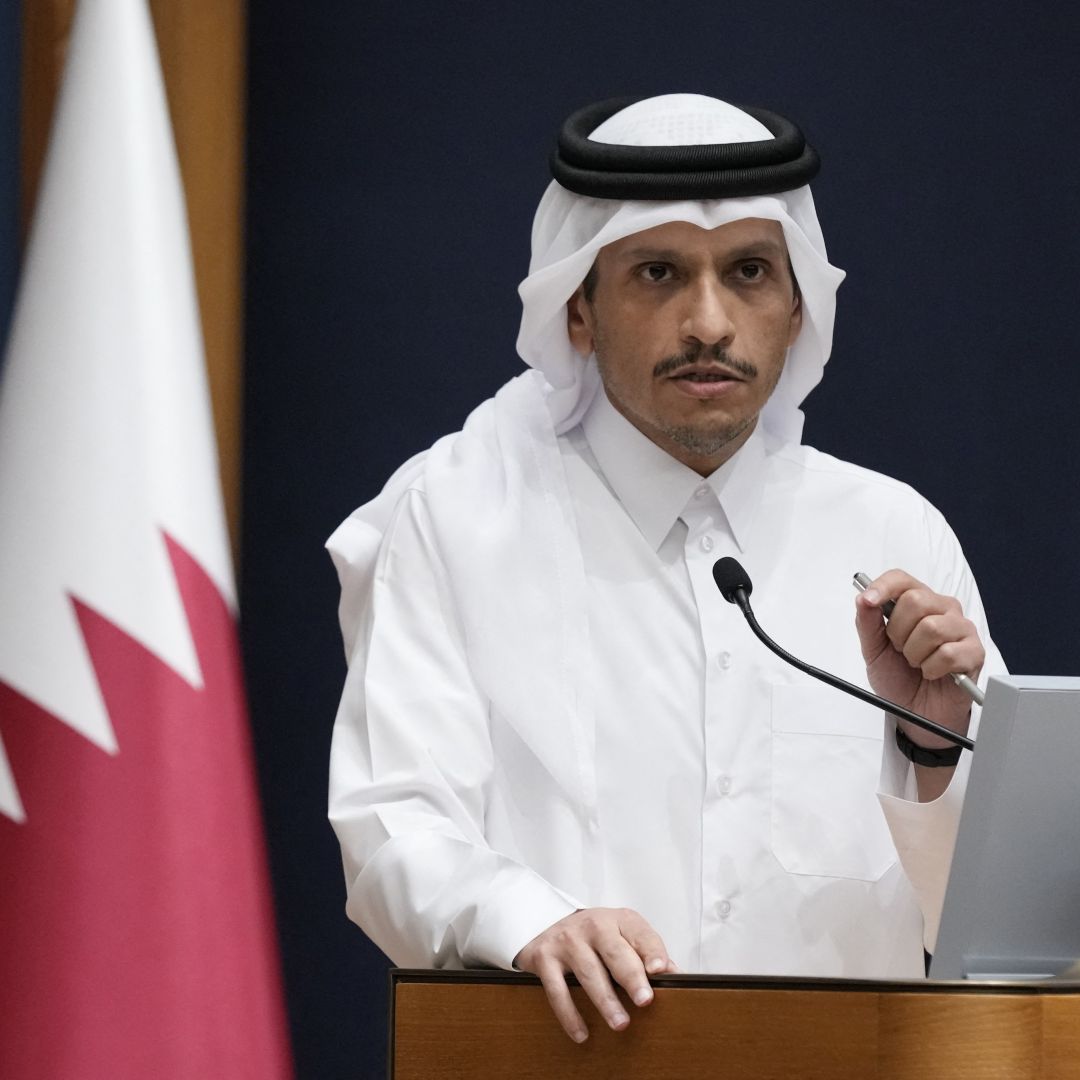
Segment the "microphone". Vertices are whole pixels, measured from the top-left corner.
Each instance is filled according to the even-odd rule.
[[[739,607],[753,632],[764,645],[786,662],[814,678],[939,736],[964,749],[974,750],[974,741],[901,706],[798,659],[775,643],[760,627],[748,601],[753,588],[749,576],[738,561],[730,557],[718,559],[713,568],[714,581],[725,600]]]

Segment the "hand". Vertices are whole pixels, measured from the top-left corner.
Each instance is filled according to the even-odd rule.
[[[976,679],[986,656],[973,623],[965,617],[957,599],[939,595],[904,571],[893,569],[879,576],[856,599],[856,625],[870,684],[877,693],[962,734],[967,732],[971,700],[947,675],[962,672]],[[900,721],[907,734],[920,746],[935,748],[951,745],[940,737]],[[886,625],[880,609],[891,598],[896,606]]]
[[[515,968],[539,975],[552,1009],[564,1030],[575,1042],[583,1042],[588,1036],[588,1028],[573,1001],[565,979],[566,972],[573,973],[603,1018],[613,1030],[623,1030],[629,1023],[629,1018],[612,985],[612,976],[638,1007],[646,1005],[654,998],[647,976],[676,970],[660,937],[640,914],[628,909],[589,908],[577,911],[554,924],[527,944],[515,957]]]

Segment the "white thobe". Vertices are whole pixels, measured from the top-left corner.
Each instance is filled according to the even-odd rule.
[[[786,666],[753,637],[736,608],[723,602],[712,580],[712,563],[727,553],[740,559],[755,583],[754,604],[760,623],[792,653],[861,685],[866,684],[854,623],[852,575],[901,566],[940,592],[958,597],[987,647],[986,674],[1004,670],[987,632],[979,595],[955,538],[938,513],[907,486],[801,446],[774,444],[760,432],[707,481],[663,452],[621,417],[600,393],[581,424],[557,442],[585,572],[593,740],[565,738],[565,751],[585,778],[590,805],[568,795],[529,733],[487,699],[470,670],[469,645],[432,527],[422,478],[401,498],[382,546],[371,593],[342,618],[359,623],[365,659],[351,666],[335,730],[331,775],[331,813],[344,853],[350,915],[397,964],[418,966],[509,965],[534,935],[579,906],[625,906],[638,910],[656,929],[683,971],[883,978],[921,976],[924,942],[932,947],[968,765],[963,758],[947,793],[929,805],[915,802],[911,768],[894,747],[892,720]]]

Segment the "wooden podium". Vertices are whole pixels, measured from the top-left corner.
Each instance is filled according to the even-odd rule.
[[[572,992],[590,1028],[590,1038],[580,1046],[571,1042],[556,1023],[537,978],[510,972],[450,972],[398,969],[391,971],[389,1074],[392,1080],[559,1080],[564,1077],[666,1080],[773,1080],[1080,1080],[1080,982],[958,983],[693,976],[669,976],[654,980],[655,1000],[643,1010],[628,1006],[631,1026],[620,1034],[608,1030],[578,987]]]

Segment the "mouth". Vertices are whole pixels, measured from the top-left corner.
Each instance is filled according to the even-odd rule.
[[[739,377],[729,371],[723,370],[710,369],[706,370],[683,371],[670,377],[677,380],[685,379],[697,382],[742,381]]]
[[[668,377],[668,381],[675,385],[682,392],[699,399],[707,399],[719,397],[727,393],[740,384],[746,381],[744,377],[726,368],[710,366],[692,366],[673,373]]]

